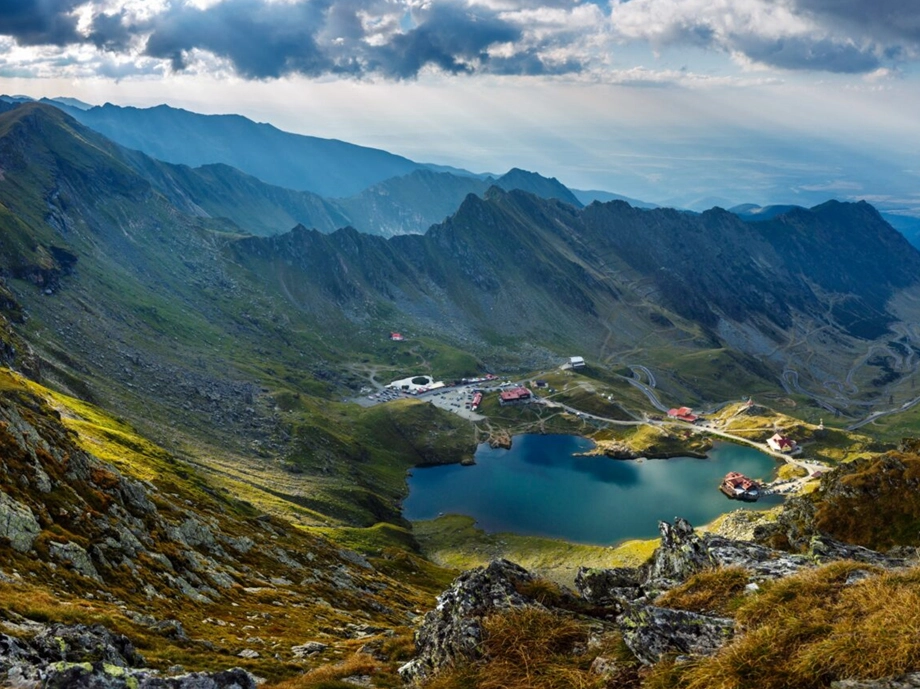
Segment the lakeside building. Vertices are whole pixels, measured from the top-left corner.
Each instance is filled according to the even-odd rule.
[[[725,477],[720,485],[720,490],[727,496],[732,499],[736,499],[751,502],[758,500],[761,495],[761,487],[759,483],[737,472],[730,472]]]
[[[779,433],[777,433],[767,440],[768,446],[775,451],[785,453],[793,453],[797,448],[797,443],[789,437],[783,436]]]
[[[500,393],[499,400],[500,405],[503,406],[514,404],[522,404],[529,403],[532,399],[533,396],[530,390],[525,387],[517,387],[508,390],[504,390]]]

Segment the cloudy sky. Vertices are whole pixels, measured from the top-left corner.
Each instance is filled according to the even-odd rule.
[[[600,188],[653,201],[699,206],[712,202],[812,202],[828,197],[867,198],[888,207],[920,211],[920,196],[914,193],[920,171],[920,6],[913,0],[257,0],[1,0],[0,5],[0,93],[74,97],[89,102],[144,106],[166,103],[205,113],[235,112],[293,131],[384,148],[420,160],[500,173],[515,165],[540,171],[577,188]]]

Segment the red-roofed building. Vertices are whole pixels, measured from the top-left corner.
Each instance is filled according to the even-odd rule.
[[[402,341],[405,339],[400,333],[396,332],[391,332],[390,336],[390,340],[395,341]]]
[[[696,422],[699,418],[699,416],[692,413],[692,409],[687,407],[681,407],[668,410],[668,417],[691,423]]]
[[[525,387],[518,387],[512,389],[501,391],[499,401],[501,406],[512,404],[521,404],[530,402],[532,398],[532,394],[530,390]]]
[[[775,434],[775,435],[768,439],[767,443],[769,447],[775,451],[786,453],[791,453],[795,451],[797,447],[797,443],[793,440],[778,433]]]
[[[755,501],[761,496],[761,487],[759,483],[737,472],[730,472],[725,477],[720,487],[721,491],[730,498],[748,501]]]

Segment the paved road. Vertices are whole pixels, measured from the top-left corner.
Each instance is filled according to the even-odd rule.
[[[641,391],[648,399],[653,406],[660,411],[667,413],[670,408],[664,405],[658,398],[656,393],[652,388],[633,378],[624,378],[627,382]]]
[[[919,397],[904,403],[899,407],[889,410],[874,412],[872,413],[864,419],[846,427],[846,430],[851,431],[855,430],[870,423],[883,416],[906,411],[920,403],[920,397]]]
[[[636,379],[641,381],[636,371],[640,371],[646,375],[648,379],[648,388],[656,388],[656,379],[654,375],[651,370],[644,366],[640,365],[630,367],[636,377]]]

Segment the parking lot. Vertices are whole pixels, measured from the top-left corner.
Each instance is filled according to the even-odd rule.
[[[434,390],[417,395],[413,395],[387,388],[372,393],[368,392],[352,399],[363,407],[369,407],[396,399],[405,398],[417,398],[431,403],[440,408],[472,421],[479,421],[485,419],[484,415],[475,412],[471,408],[475,390],[482,390],[487,393],[493,392],[501,387],[498,382],[490,382],[486,384],[472,384],[455,387],[447,387]]]
[[[361,406],[368,407],[392,400],[412,396],[388,388],[384,388],[376,392],[363,394],[357,397],[352,400]]]
[[[439,408],[449,411],[469,420],[476,421],[486,418],[470,409],[475,389],[479,389],[474,385],[457,387],[445,388],[429,392],[419,396],[420,398],[430,402]]]

